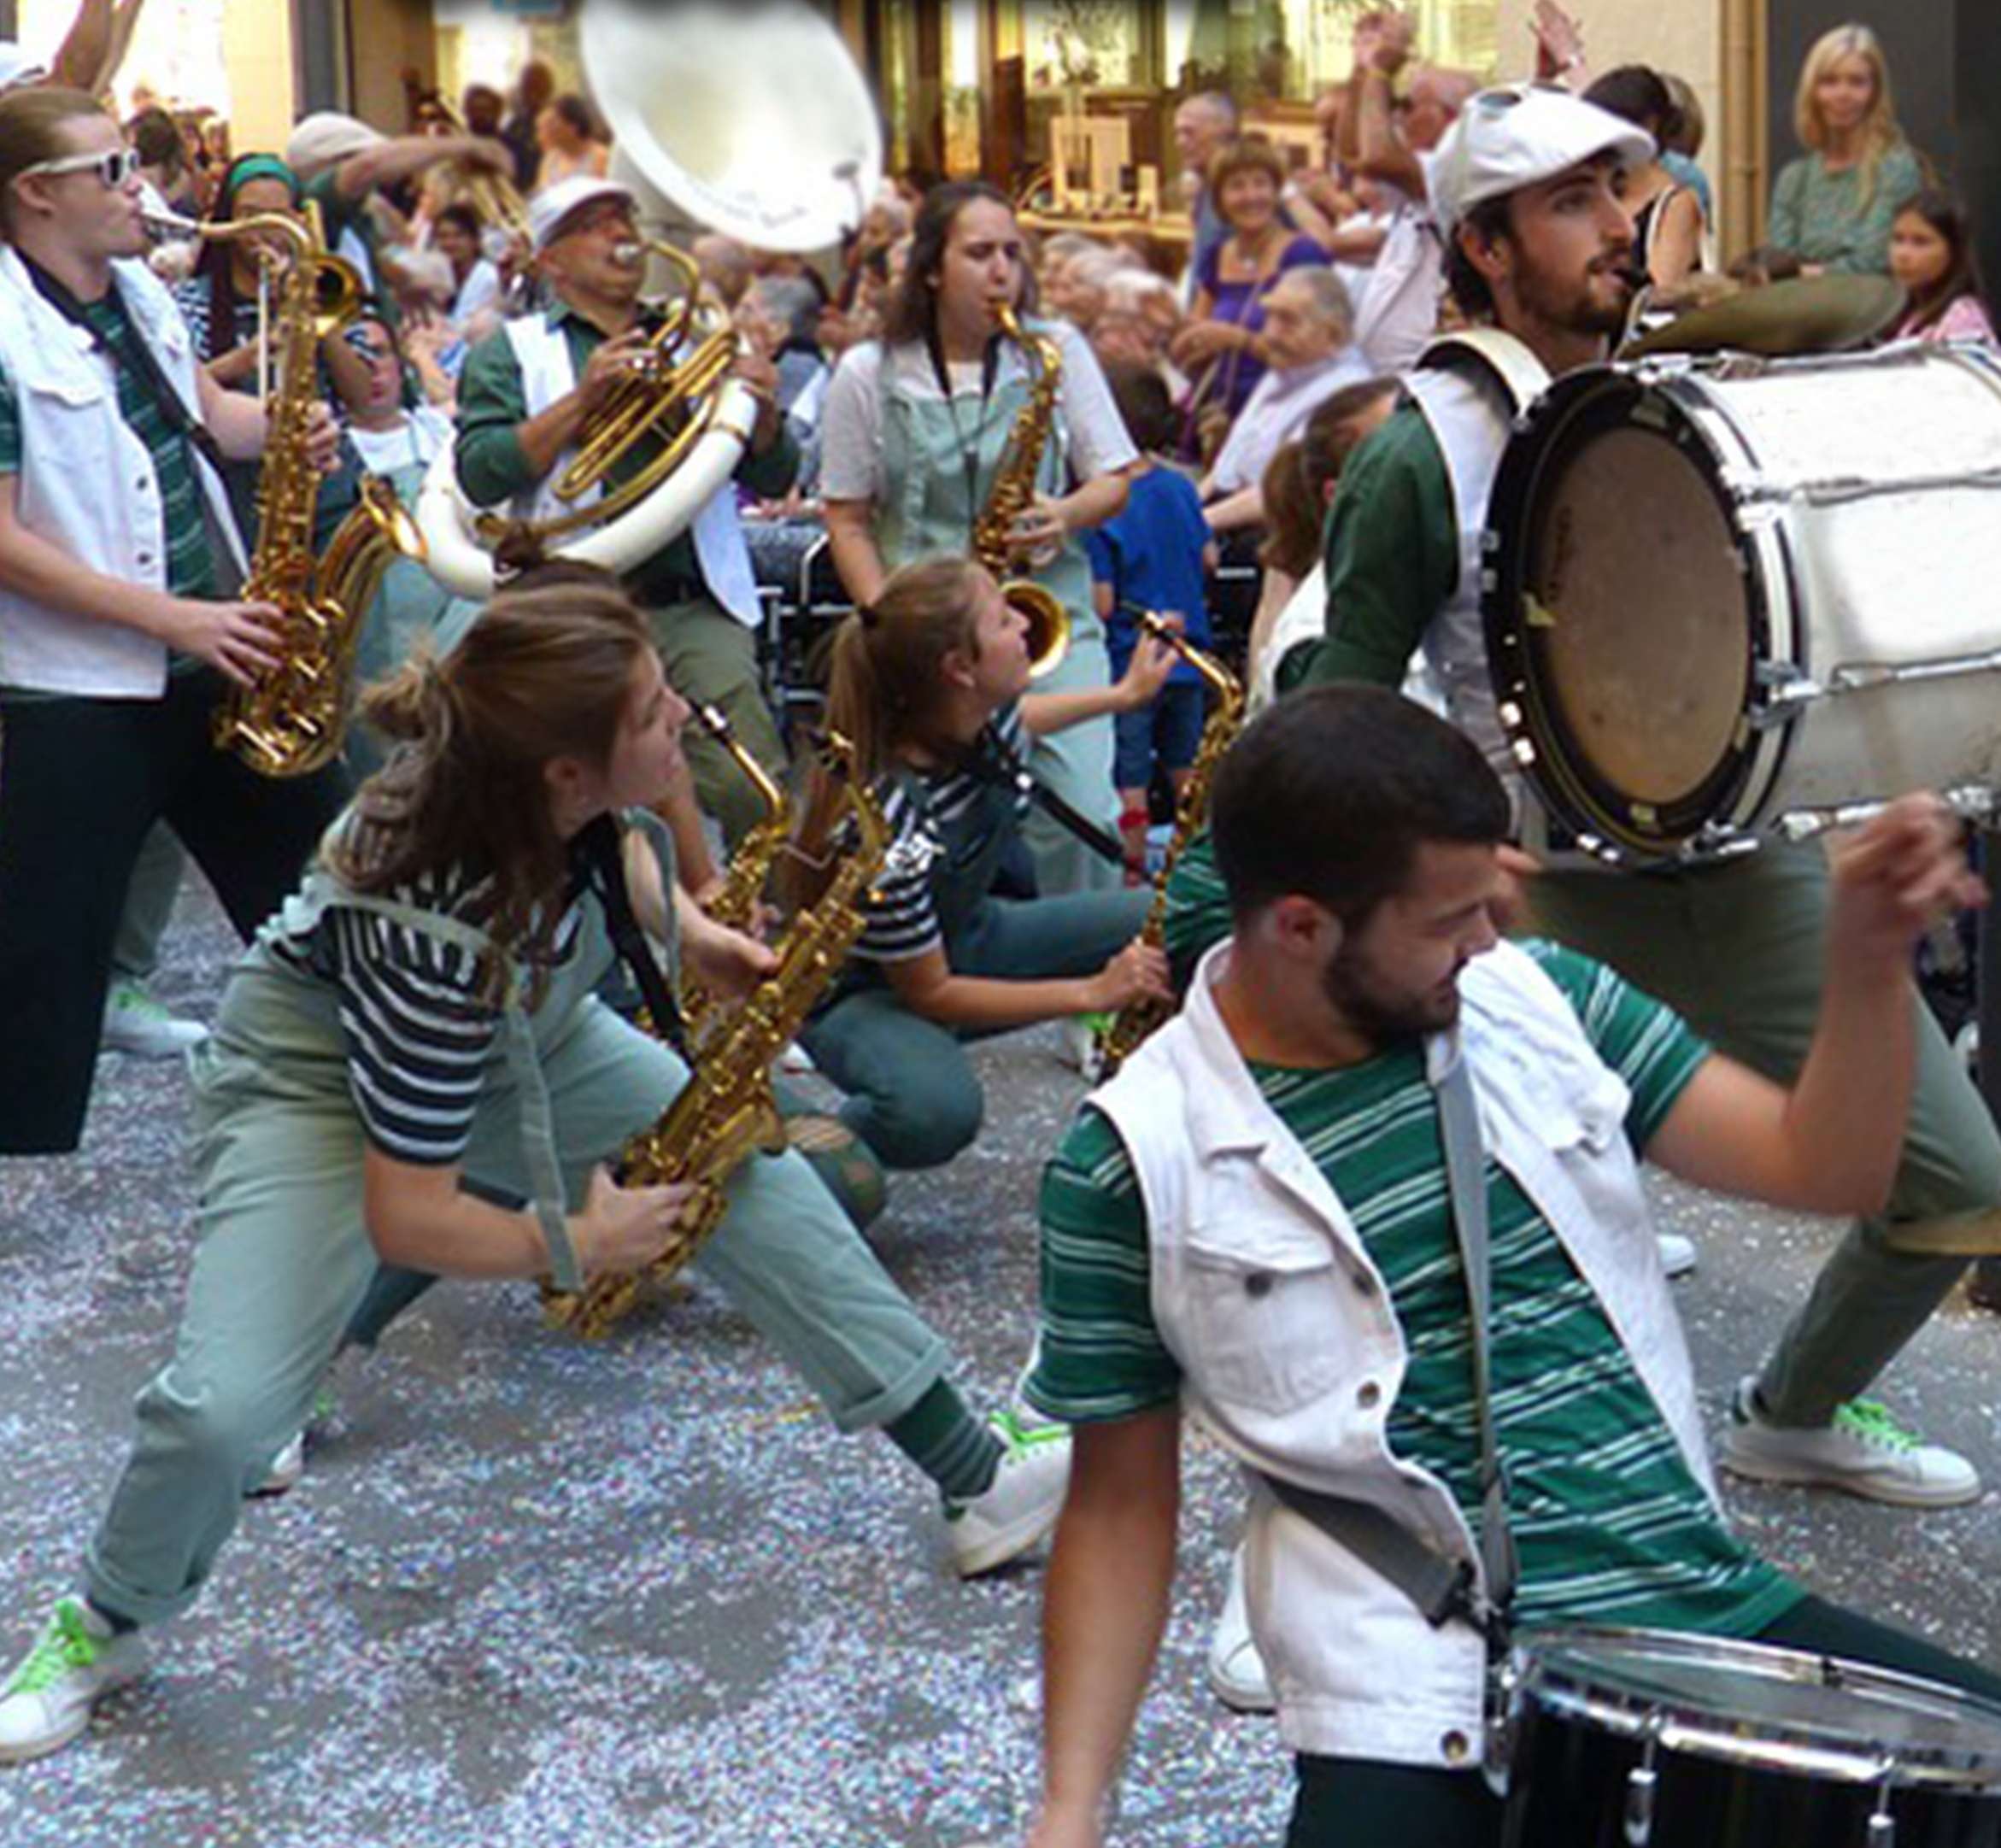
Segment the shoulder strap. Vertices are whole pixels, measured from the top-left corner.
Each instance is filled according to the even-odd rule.
[[[634,912],[624,871],[623,836],[616,820],[608,812],[589,824],[578,838],[590,888],[597,892],[604,906],[608,934],[618,953],[634,978],[657,1030],[691,1068],[694,1063],[679,1004],[646,939]]]
[[[193,414],[166,374],[145,334],[132,322],[114,282],[110,296],[132,330],[131,351],[138,359],[139,371],[168,426],[194,446],[220,477],[225,471],[225,459],[214,437]],[[22,253],[21,261],[38,291],[50,304],[89,337],[94,347],[105,354],[115,368],[122,362],[120,353],[114,351],[90,320],[85,308],[62,282]]]
[[[1490,1660],[1505,1650],[1508,1611],[1518,1575],[1516,1551],[1507,1520],[1505,1481],[1493,1432],[1489,1375],[1489,1254],[1484,1159],[1470,1071],[1463,1052],[1439,1086],[1441,1118],[1453,1218],[1466,1275],[1471,1314],[1476,1398],[1479,1425],[1482,1505],[1479,1539],[1486,1581],[1483,1595],[1468,1562],[1449,1556],[1375,1504],[1314,1490],[1261,1471],[1259,1475],[1280,1503],[1309,1521],[1402,1593],[1435,1628],[1456,1619],[1469,1622],[1488,1643]]]

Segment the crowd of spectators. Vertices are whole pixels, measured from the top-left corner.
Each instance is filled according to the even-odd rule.
[[[1384,9],[1355,24],[1353,74],[1317,99],[1318,159],[1291,158],[1221,91],[1187,95],[1171,119],[1188,207],[1184,243],[1074,229],[1027,238],[1040,313],[1074,328],[1104,368],[1146,466],[1132,508],[1093,540],[1100,585],[1112,589],[1111,642],[1131,646],[1118,613],[1134,590],[1171,584],[1190,634],[1210,633],[1219,560],[1233,583],[1222,643],[1256,659],[1293,602],[1316,599],[1318,526],[1341,461],[1393,402],[1397,382],[1452,316],[1429,202],[1435,149],[1480,79],[1422,60],[1410,18]],[[371,317],[322,352],[325,387],[364,456],[403,442],[414,457],[436,452],[467,353],[532,296],[535,283],[519,218],[496,214],[496,201],[608,169],[608,136],[590,106],[531,62],[509,93],[474,84],[455,103],[412,89],[408,132],[391,137],[346,115],[309,115],[282,150],[234,151],[227,122],[141,95],[126,130],[158,209],[221,222],[316,206],[332,248],[356,268]],[[1967,212],[1900,131],[1882,47],[1866,26],[1846,25],[1822,37],[1802,65],[1792,127],[1801,150],[1776,175],[1767,241],[1721,273],[1700,101],[1678,73],[1624,62],[1593,76],[1582,26],[1552,0],[1540,0],[1533,23],[1538,71],[1646,130],[1659,154],[1624,182],[1635,232],[1631,261],[1658,307],[1803,274],[1884,273],[1903,284],[1910,303],[1898,337],[1992,339]],[[754,556],[789,591],[820,529],[817,481],[819,414],[843,356],[878,338],[907,264],[919,188],[888,181],[842,249],[822,262],[757,250],[713,232],[691,244],[704,289],[778,368],[779,396],[804,459],[800,481],[781,501],[747,507]],[[167,246],[158,255],[214,378],[252,390],[263,381],[267,238]],[[1190,686],[1177,679],[1154,721],[1124,727],[1118,769],[1129,818],[1187,766]],[[246,519],[254,520],[254,478],[238,484]]]

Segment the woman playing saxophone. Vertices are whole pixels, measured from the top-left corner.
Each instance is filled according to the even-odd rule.
[[[889,314],[883,338],[849,350],[830,387],[824,416],[823,492],[835,560],[848,593],[861,605],[875,600],[891,571],[929,553],[972,551],[1006,575],[1027,571],[1068,617],[1070,651],[1044,684],[1053,692],[1107,688],[1112,676],[1079,535],[1120,510],[1136,455],[1089,348],[1074,329],[1036,319],[1020,232],[1005,196],[977,182],[936,187],[918,213],[907,273]],[[1031,770],[1075,811],[1116,835],[1111,720],[1102,716],[1035,742]],[[1123,871],[1056,823],[1038,816],[1028,826],[1037,888],[1044,895],[1117,887]],[[1020,314],[1018,338],[1003,330],[1008,310]],[[996,525],[1001,558],[984,543]]]

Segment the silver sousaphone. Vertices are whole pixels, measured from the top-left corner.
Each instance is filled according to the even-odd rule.
[[[579,17],[582,62],[595,101],[616,137],[613,173],[637,194],[648,235],[708,227],[762,249],[805,252],[830,248],[858,226],[882,179],[884,143],[872,96],[836,27],[804,0],[764,0],[759,4],[648,6],[625,0],[586,0]],[[596,565],[624,575],[687,528],[736,469],[755,422],[757,404],[747,384],[725,376],[693,414],[701,425],[671,474],[641,501],[575,537],[545,547],[543,555]],[[496,571],[479,509],[464,494],[449,448],[429,472],[417,509],[434,574],[457,595],[483,600],[495,589]]]

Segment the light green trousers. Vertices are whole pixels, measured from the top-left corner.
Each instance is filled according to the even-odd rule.
[[[135,1445],[85,1561],[85,1591],[99,1608],[141,1625],[167,1620],[191,1605],[237,1522],[244,1494],[307,1418],[318,1383],[379,1264],[362,1216],[363,1129],[346,1094],[345,1056],[326,1022],[295,1005],[299,983],[253,965],[232,979],[213,1039],[196,1055],[196,1119],[201,1201],[199,1245],[173,1359],[138,1397]],[[945,1372],[947,1349],[880,1266],[803,1157],[753,1157],[730,1182],[731,1210],[697,1265],[801,1375],[842,1430],[889,1423],[908,1411]],[[681,1061],[591,999],[568,1011],[555,1032],[537,1034],[559,1159],[574,1204],[590,1169],[660,1114],[688,1078]],[[516,1094],[499,1080],[483,1094],[465,1168],[468,1176],[515,1194],[530,1194]]]

